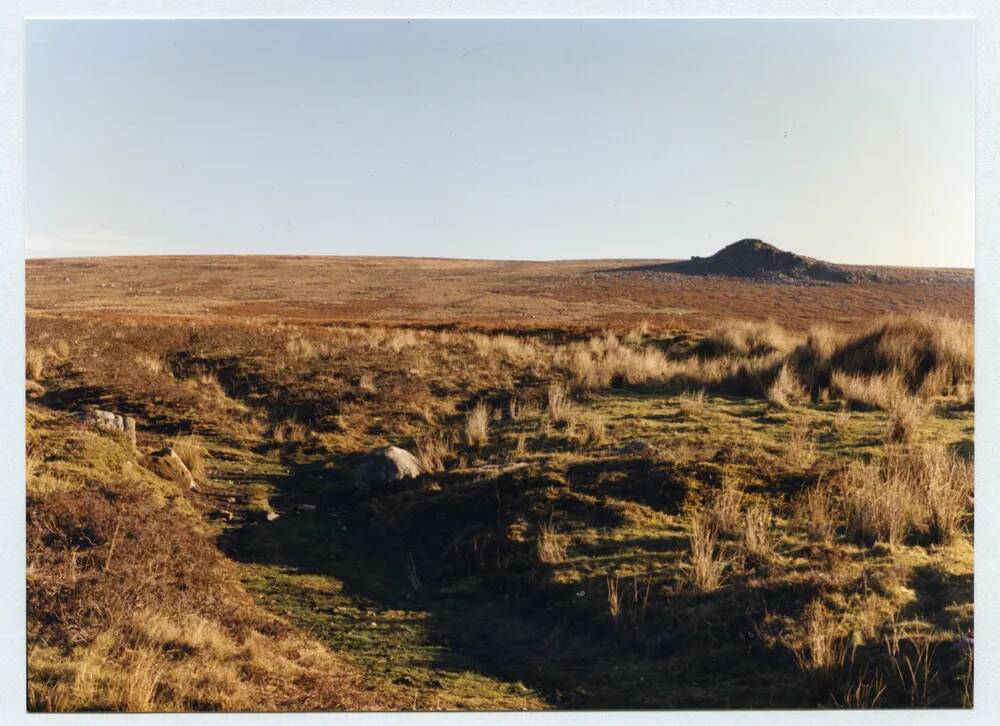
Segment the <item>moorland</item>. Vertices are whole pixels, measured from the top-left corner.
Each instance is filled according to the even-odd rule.
[[[827,279],[678,270],[659,260],[508,262],[434,259],[234,256],[42,259],[26,261],[26,426],[28,705],[31,710],[220,710],[865,707],[973,705],[973,272],[882,268]],[[356,476],[372,452],[388,445],[413,453],[420,475],[368,484]],[[134,418],[136,439],[79,421],[88,409]],[[165,476],[149,463],[167,445],[183,463],[191,481]]]

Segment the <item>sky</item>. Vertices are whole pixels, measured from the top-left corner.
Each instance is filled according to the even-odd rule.
[[[479,20],[43,21],[29,21],[26,43],[26,244],[28,257],[146,254],[246,254],[389,255],[505,259],[678,258],[710,254],[731,241],[753,236],[802,254],[842,263],[973,267],[974,253],[974,43],[970,21],[914,20]]]

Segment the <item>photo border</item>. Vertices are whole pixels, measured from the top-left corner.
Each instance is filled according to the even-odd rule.
[[[1000,545],[992,524],[999,513],[1000,494],[993,484],[998,478],[1000,454],[991,444],[999,440],[996,371],[1000,362],[1000,330],[995,315],[1000,296],[997,261],[1000,247],[1000,5],[992,0],[687,0],[608,2],[470,2],[382,0],[332,2],[319,0],[7,0],[0,8],[0,167],[4,174],[0,204],[0,334],[6,343],[0,350],[2,378],[0,432],[0,480],[6,483],[0,515],[0,574],[6,586],[0,589],[0,720],[5,723],[77,722],[98,723],[111,718],[136,718],[95,714],[27,714],[26,709],[24,552],[25,530],[22,458],[24,454],[24,396],[20,381],[25,336],[24,279],[25,240],[24,201],[24,20],[31,18],[217,18],[580,18],[971,18],[976,24],[976,211],[975,286],[978,407],[975,424],[976,454],[976,518],[981,524],[975,535],[975,593],[976,629],[975,708],[971,710],[823,711],[565,711],[516,714],[509,712],[320,714],[156,714],[143,717],[143,723],[217,723],[222,719],[233,723],[268,724],[349,722],[353,724],[411,723],[428,724],[447,718],[451,724],[474,726],[515,721],[526,724],[604,724],[609,719],[623,723],[741,724],[771,726],[803,720],[820,723],[922,724],[943,721],[958,723],[989,723],[1000,711],[997,599],[1000,592]]]

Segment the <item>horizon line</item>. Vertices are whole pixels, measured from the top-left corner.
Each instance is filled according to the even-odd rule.
[[[37,255],[25,254],[24,261],[74,260],[128,258],[199,257],[234,257],[317,258],[347,258],[431,260],[474,262],[547,263],[605,261],[669,263],[708,258],[701,256],[694,256],[683,258],[623,257],[549,258],[541,258],[537,259],[456,257],[436,255],[352,254],[325,254],[282,252],[214,253],[192,253],[188,252],[168,253],[129,253],[74,255]],[[839,262],[823,259],[819,261],[848,267],[975,271],[975,266],[943,265],[922,266],[916,265],[876,263],[857,263]]]

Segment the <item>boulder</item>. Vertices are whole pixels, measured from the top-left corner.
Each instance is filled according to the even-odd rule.
[[[196,487],[193,477],[187,467],[177,454],[169,446],[147,455],[147,468],[163,478],[177,483],[190,489],[195,489]]]
[[[409,451],[393,446],[389,446],[370,453],[354,471],[353,476],[355,485],[360,488],[368,487],[420,476],[420,468],[416,459]]]

